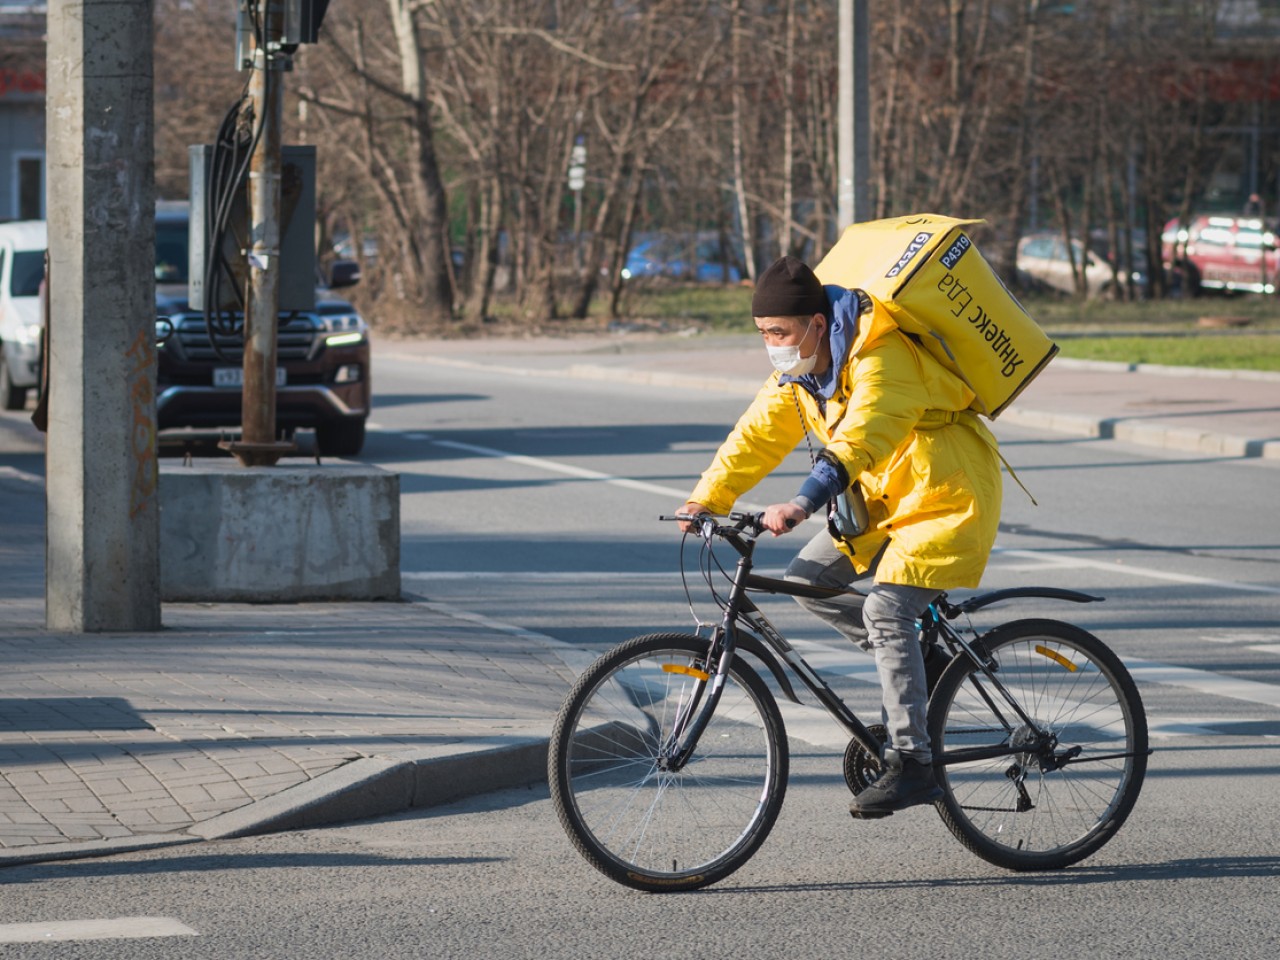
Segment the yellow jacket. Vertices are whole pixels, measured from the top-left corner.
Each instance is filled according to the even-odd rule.
[[[900,331],[884,307],[872,297],[873,311],[862,314],[824,417],[810,391],[770,376],[719,450],[689,499],[717,513],[727,513],[737,500],[773,470],[803,440],[806,426],[862,487],[871,521],[869,530],[851,544],[836,542],[862,573],[888,540],[874,578],[879,582],[945,589],[978,586],[996,536],[1003,496],[996,439],[968,408],[974,392]]]

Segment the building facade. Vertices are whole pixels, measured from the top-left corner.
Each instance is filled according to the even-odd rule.
[[[19,0],[0,0],[0,221],[45,219],[46,148],[45,125],[45,4]]]

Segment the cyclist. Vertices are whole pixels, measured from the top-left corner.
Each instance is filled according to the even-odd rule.
[[[917,638],[917,619],[939,592],[978,585],[996,536],[1001,504],[1000,461],[994,437],[968,408],[975,394],[898,328],[884,306],[862,291],[822,285],[811,269],[795,257],[782,257],[760,275],[751,310],[775,370],[719,449],[680,513],[728,512],[736,501],[776,467],[811,430],[823,446],[794,498],[766,508],[763,523],[777,537],[857,483],[865,499],[868,518],[863,532],[851,537],[837,534],[833,524],[813,537],[788,566],[786,579],[842,589],[864,576],[873,580],[868,593],[829,600],[797,599],[801,604],[874,656],[882,688],[883,713],[888,736],[881,777],[850,801],[854,817],[880,816],[939,798],[926,723],[926,667]]]

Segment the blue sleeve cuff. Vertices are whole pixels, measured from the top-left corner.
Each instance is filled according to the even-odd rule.
[[[824,504],[843,491],[844,483],[840,470],[834,465],[820,458],[814,464],[810,474],[802,484],[796,500],[805,500],[815,505]]]

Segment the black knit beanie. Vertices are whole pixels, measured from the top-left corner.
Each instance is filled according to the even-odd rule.
[[[830,315],[830,304],[822,285],[811,269],[799,259],[786,255],[774,262],[760,277],[756,284],[752,300],[752,316],[757,317],[780,317],[811,316],[816,313]]]

